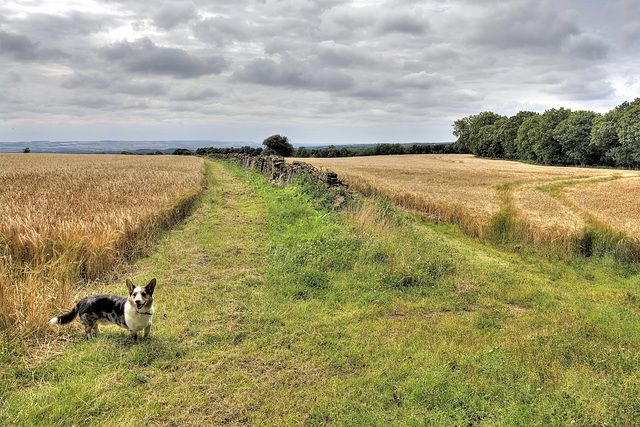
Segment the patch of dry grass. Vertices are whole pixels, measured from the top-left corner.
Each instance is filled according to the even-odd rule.
[[[203,162],[200,158],[171,156],[75,155],[45,154],[2,154],[0,158],[0,292],[0,321],[3,342],[16,342],[28,337],[38,337],[42,331],[52,307],[69,305],[71,289],[78,281],[95,278],[112,269],[120,262],[137,256],[159,232],[185,215],[200,192],[203,175]]]

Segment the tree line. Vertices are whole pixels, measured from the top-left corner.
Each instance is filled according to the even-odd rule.
[[[378,155],[421,154],[447,154],[460,153],[459,149],[464,147],[451,143],[415,143],[411,144],[389,143],[384,143],[373,145],[360,145],[340,146],[330,145],[325,147],[307,148],[303,146],[296,148],[290,143],[288,137],[279,135],[273,135],[262,141],[265,148],[259,147],[243,146],[239,148],[231,147],[204,147],[198,148],[194,151],[184,148],[180,148],[166,154],[178,155],[196,155],[201,156],[227,154],[246,154],[252,156],[266,156],[275,155],[287,157],[317,158],[336,157],[371,156]],[[160,155],[165,154],[161,151],[138,152],[137,154]],[[121,154],[132,155],[136,153],[123,150]]]
[[[455,121],[453,125],[453,133],[457,140],[454,145],[457,152],[469,152],[479,157],[516,160],[547,165],[571,165],[616,167],[634,169],[640,168],[640,97],[631,103],[626,101],[605,114],[600,114],[590,111],[573,111],[564,108],[547,110],[542,114],[530,111],[521,111],[509,118],[489,111],[466,117]]]
[[[309,148],[303,146],[289,149],[257,148],[248,147],[235,148],[231,147],[223,148],[209,147],[203,148],[199,148],[193,153],[183,149],[172,154],[185,154],[208,155],[218,154],[241,153],[254,156],[265,155],[281,155],[287,157],[316,158],[365,156],[382,155],[415,154],[448,154],[457,153],[456,148],[453,144],[449,143],[435,144],[399,144],[388,143],[365,147],[351,146],[338,146],[330,145],[325,147]]]
[[[451,154],[456,152],[453,144],[449,143],[435,144],[437,143],[421,144],[382,143],[370,146],[365,146],[361,147],[355,146],[338,146],[330,145],[326,147],[313,148],[299,147],[295,149],[294,156],[303,158],[316,157],[344,157],[365,156],[388,155],[415,154]]]

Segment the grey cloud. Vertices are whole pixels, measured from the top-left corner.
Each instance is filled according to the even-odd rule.
[[[320,17],[319,32],[324,35],[326,39],[330,39],[339,42],[344,42],[349,40],[358,39],[369,32],[374,26],[376,17],[374,12],[369,9],[359,9],[347,4],[344,4],[325,11]]]
[[[615,16],[621,17],[626,19],[627,21],[630,16],[636,17],[640,15],[640,3],[637,2],[637,0],[610,0],[606,2],[603,8],[606,11]]]
[[[640,44],[640,22],[633,22],[635,23],[630,23],[623,26],[622,31],[622,38],[626,47],[637,48]]]
[[[102,75],[96,72],[87,73],[85,72],[77,72],[72,75],[65,78],[61,84],[63,88],[70,89],[85,89],[89,88],[94,89],[107,89],[111,87],[111,81],[107,79]]]
[[[434,62],[440,64],[454,62],[460,59],[460,53],[455,49],[454,49],[450,43],[440,43],[433,45],[429,46],[425,49],[423,53],[423,57],[426,61],[430,62]]]
[[[23,82],[23,78],[22,77],[19,73],[15,72],[10,72],[8,76],[8,80],[13,83],[16,84],[22,83]]]
[[[352,87],[354,83],[352,78],[347,75],[340,72],[319,69],[313,69],[304,63],[293,60],[283,60],[279,62],[269,59],[262,58],[253,60],[232,76],[235,81],[272,86],[292,87],[300,89],[331,91],[340,91]]]
[[[77,106],[85,108],[96,109],[102,109],[116,105],[113,101],[103,97],[95,97],[86,96],[79,98],[77,98],[71,101],[71,105]]]
[[[376,65],[378,62],[370,53],[362,49],[336,43],[332,41],[320,43],[318,47],[318,58],[323,65],[334,67],[343,68],[355,66],[356,67],[367,67]]]
[[[119,93],[140,96],[154,96],[156,97],[165,95],[167,91],[165,86],[159,83],[142,80],[130,79],[131,78],[124,79],[120,76],[112,76],[108,79],[105,75],[98,72],[77,72],[63,80],[62,87],[68,89],[80,89],[107,90],[113,93]]]
[[[126,70],[143,74],[165,75],[180,79],[195,78],[210,74],[219,74],[228,68],[226,60],[221,56],[212,55],[204,57],[196,57],[181,49],[156,46],[148,37],[132,42],[119,42],[103,49],[103,55],[107,59],[121,63]]]
[[[609,44],[603,40],[590,35],[582,34],[578,36],[572,36],[566,43],[564,49],[569,55],[578,59],[582,59],[592,61],[605,59],[608,55],[610,50]]]
[[[57,49],[50,49],[42,47],[40,42],[33,42],[28,36],[14,34],[3,31],[0,31],[0,39],[2,43],[2,48],[1,53],[10,55],[17,60],[25,62],[30,62],[40,60],[57,60],[70,58],[68,55]]]
[[[153,14],[152,20],[154,25],[159,28],[165,30],[170,30],[179,25],[188,23],[189,22],[197,17],[197,11],[194,4],[191,2],[181,2],[177,4],[171,4],[161,7],[157,12]]]
[[[627,49],[637,49],[640,44],[640,8],[640,3],[636,0],[611,0],[604,6],[605,16],[600,12],[597,19],[605,25],[612,27],[619,31],[618,37],[621,42],[620,48]]]
[[[396,15],[395,14],[384,16],[378,26],[378,31],[380,34],[395,33],[414,35],[423,35],[429,27],[429,22],[425,18],[421,18],[414,15],[405,14],[401,15]]]
[[[348,93],[350,97],[360,98],[370,100],[384,100],[392,98],[396,98],[400,96],[400,93],[396,91],[391,91],[387,86],[378,84],[373,84],[369,85],[360,85],[356,88]]]
[[[430,89],[434,88],[451,87],[455,83],[453,78],[436,73],[429,73],[422,71],[422,72],[406,75],[390,83],[390,86],[397,88]]]
[[[138,81],[120,81],[113,85],[113,91],[117,93],[127,94],[136,96],[153,97],[163,97],[167,92],[165,85],[156,82]]]
[[[94,113],[87,110],[98,110],[100,115],[114,110],[120,112],[124,110],[145,110],[151,108],[148,102],[135,97],[131,97],[95,96],[83,95],[72,98],[62,107],[70,114],[81,116],[89,116]]]
[[[529,0],[525,2],[511,2],[493,5],[489,8],[484,9],[482,13],[467,22],[472,31],[468,34],[469,42],[474,43],[488,44],[502,49],[534,49],[555,50],[570,37],[579,33],[579,27],[569,15],[549,6],[549,2],[537,0]]]
[[[423,71],[415,73],[411,73],[395,79],[369,80],[359,81],[357,86],[348,92],[349,96],[362,99],[386,101],[390,99],[394,99],[399,102],[406,102],[408,98],[418,95],[420,98],[424,98],[424,91],[428,91],[431,93],[437,93],[444,89],[448,90],[454,86],[454,79],[450,77],[441,75],[437,73],[429,73]],[[426,100],[419,101],[424,104]],[[431,99],[430,104],[435,103]]]
[[[552,89],[552,93],[556,93],[562,99],[577,101],[593,100],[610,98],[615,94],[615,90],[611,83],[607,81],[583,81],[572,79],[567,79],[560,84],[556,88]]]
[[[170,98],[177,101],[205,101],[221,96],[221,93],[214,90],[210,88],[193,88],[185,90],[174,90],[174,95]]]
[[[292,40],[287,38],[281,37],[273,37],[263,42],[263,50],[266,55],[271,56],[282,54],[286,54],[298,51],[305,48],[306,44],[300,40]]]
[[[26,29],[34,30],[39,34],[45,35],[50,38],[58,39],[65,36],[70,36],[87,35],[98,32],[105,27],[108,27],[114,24],[116,20],[108,16],[95,14],[87,14],[74,11],[62,15],[42,14],[35,14],[28,16],[30,17],[19,25]]]
[[[555,94],[562,99],[577,101],[582,101],[611,98],[616,92],[612,84],[607,78],[607,73],[596,67],[589,67],[561,74],[555,73],[556,81],[550,81],[549,91]]]
[[[248,41],[250,32],[246,22],[241,18],[216,17],[202,19],[195,24],[193,28],[194,33],[200,40],[220,46],[237,41]]]
[[[432,28],[428,18],[417,8],[400,5],[396,7],[390,5],[388,11],[378,7],[359,7],[349,4],[344,4],[327,10],[321,15],[318,29],[320,33],[324,35],[325,39],[329,39],[344,43],[354,40],[362,41],[371,38],[383,37],[395,34],[402,36],[422,36]]]

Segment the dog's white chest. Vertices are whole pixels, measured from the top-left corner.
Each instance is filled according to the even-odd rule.
[[[152,321],[152,316],[154,311],[153,306],[143,312],[138,312],[134,306],[128,301],[125,306],[125,321],[128,329],[132,332],[136,332],[142,330],[151,325]]]

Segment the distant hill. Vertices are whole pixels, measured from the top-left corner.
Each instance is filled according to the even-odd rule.
[[[198,148],[205,147],[234,147],[239,148],[243,146],[262,147],[262,144],[250,141],[225,141],[203,140],[180,140],[158,141],[138,141],[105,140],[101,141],[32,141],[10,142],[0,142],[0,153],[12,153],[21,152],[28,147],[32,153],[70,153],[83,154],[104,153],[108,154],[126,151],[139,154],[160,151],[164,153],[172,153],[175,149],[184,148],[194,151]]]

